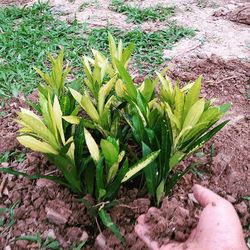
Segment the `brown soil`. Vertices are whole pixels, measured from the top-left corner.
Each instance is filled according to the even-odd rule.
[[[249,222],[249,202],[242,199],[242,197],[250,194],[249,127],[249,79],[250,65],[237,60],[225,61],[213,55],[210,59],[203,59],[193,58],[190,62],[176,61],[174,66],[170,68],[169,75],[174,79],[178,78],[184,81],[190,81],[195,79],[197,75],[202,74],[204,78],[204,91],[203,95],[211,97],[218,97],[218,102],[232,102],[233,106],[227,117],[232,120],[204,149],[205,156],[200,159],[192,157],[180,166],[180,169],[192,161],[199,160],[205,163],[195,174],[189,173],[181,181],[174,191],[174,195],[164,199],[160,209],[150,209],[146,217],[146,222],[151,226],[150,236],[161,244],[165,243],[171,240],[184,241],[197,223],[200,208],[193,203],[191,189],[194,183],[198,183],[208,187],[233,203],[240,217],[242,224],[245,229],[245,236],[249,238],[249,233],[246,229]],[[134,231],[134,225],[139,215],[147,212],[151,204],[149,199],[141,194],[135,189],[130,190],[122,189],[119,195],[119,205],[110,210],[111,217],[119,227],[126,240],[126,246],[122,246],[116,238],[106,229],[102,229],[102,234],[99,234],[96,223],[88,215],[85,207],[67,189],[45,180],[31,181],[24,178],[1,174],[0,187],[0,207],[9,207],[18,200],[18,205],[15,209],[15,224],[3,233],[4,228],[0,228],[3,234],[0,238],[0,246],[4,247],[8,245],[13,249],[37,249],[37,246],[26,241],[13,241],[14,237],[40,232],[43,237],[50,235],[59,240],[63,249],[69,249],[73,241],[80,242],[80,239],[88,238],[87,249],[93,249],[94,244],[96,249],[147,249],[143,242],[139,240]],[[0,118],[0,130],[1,136],[9,136],[0,145],[2,152],[18,147],[14,138],[18,127],[13,121],[16,112],[20,106],[24,106],[23,97],[9,102],[2,111],[6,112],[6,116]],[[40,154],[28,152],[24,162],[18,163],[14,160],[1,166],[11,166],[19,170],[35,173],[41,170],[42,174],[56,170]],[[5,223],[9,222],[9,217],[5,213],[4,218]],[[215,151],[211,156],[210,150],[213,143]],[[10,148],[5,141],[12,145]]]
[[[214,15],[214,16],[219,17],[223,17],[230,20],[238,23],[250,25],[250,4],[248,3],[246,3],[238,7],[232,11],[227,12],[223,9],[220,10],[215,12]]]
[[[29,3],[33,1],[34,0],[1,0],[0,5],[2,4],[3,5],[24,5]]]

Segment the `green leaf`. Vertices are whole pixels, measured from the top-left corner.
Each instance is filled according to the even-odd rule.
[[[51,144],[52,147],[53,145],[53,148],[58,149],[58,146],[54,136],[51,132],[45,125],[38,116],[31,111],[26,109],[21,108],[21,112],[18,113],[19,116],[22,122],[25,123],[24,126],[32,130],[35,135],[40,138]]]
[[[219,105],[220,112],[224,114],[225,113],[231,108],[232,104],[231,103],[228,103],[224,104],[220,106]]]
[[[209,140],[218,132],[230,121],[228,120],[226,120],[208,132],[207,133],[188,145],[184,152],[187,154],[189,154],[197,149],[198,149]]]
[[[37,242],[40,246],[41,244],[41,239],[40,234],[36,234],[34,235],[26,235],[20,236],[15,238],[15,241],[21,240],[25,240],[33,242]]]
[[[84,160],[83,155],[83,150],[85,142],[84,129],[84,123],[82,119],[79,124],[76,127],[75,133],[74,136],[75,149],[75,153],[74,157],[76,166],[77,166],[78,170],[82,171],[81,167],[83,163]]]
[[[110,80],[109,80],[107,84],[103,85],[100,89],[98,95],[98,109],[100,115],[103,112],[105,99],[106,99],[114,85],[116,81],[116,76],[114,77]]]
[[[157,158],[160,152],[160,150],[153,152],[146,156],[141,159],[141,160],[131,167],[125,176],[122,181],[122,183],[127,181],[131,178],[141,170],[147,166]]]
[[[137,93],[136,88],[130,75],[127,70],[126,70],[122,64],[122,63],[117,60],[115,60],[115,63],[120,75],[122,79],[125,84],[127,92],[127,93],[131,98],[135,100],[137,96]]]
[[[72,95],[75,99],[81,106],[86,112],[91,119],[93,119],[93,121],[98,122],[99,118],[99,115],[93,103],[92,102],[90,97],[89,97],[86,92],[85,95],[82,96],[80,93],[70,88],[71,89],[69,89]]]
[[[63,128],[62,123],[62,113],[58,98],[56,95],[54,98],[54,101],[53,108],[55,120],[56,126],[59,132],[63,145],[65,144],[65,140]]]
[[[103,139],[102,138],[100,145],[101,145],[101,149],[106,161],[111,165],[117,162],[118,161],[118,157],[119,151],[118,151],[116,146],[113,145],[110,141]]]
[[[103,156],[99,161],[96,166],[96,195],[99,202],[101,200],[104,195],[105,197],[106,191],[104,185],[104,181],[103,174],[104,168],[103,161],[104,163],[103,158]]]
[[[184,111],[183,116],[185,120],[187,114],[192,106],[198,101],[200,93],[201,87],[201,83],[202,77],[200,76],[195,82],[191,88],[188,92],[186,98],[184,107]]]
[[[18,176],[20,175],[32,180],[39,179],[46,179],[51,180],[55,182],[65,186],[69,188],[70,188],[70,185],[62,178],[54,176],[46,175],[42,175],[38,174],[34,175],[30,175],[26,173],[14,170],[10,168],[0,168],[0,172],[5,173],[6,173]]]
[[[122,59],[121,61],[125,66],[126,67],[129,60],[133,52],[135,47],[135,43],[130,43],[127,48],[125,48],[122,54]]]
[[[175,107],[174,114],[176,118],[179,122],[182,128],[183,121],[182,119],[183,117],[184,101],[184,96],[185,98],[183,91],[182,93],[177,85],[175,88]]]
[[[157,81],[154,85],[154,81],[153,83],[149,78],[146,78],[143,83],[140,87],[139,89],[142,95],[147,102],[151,101],[153,99],[154,95],[155,85],[156,87]]]
[[[61,170],[65,178],[70,185],[69,185],[72,190],[77,193],[82,193],[82,189],[81,184],[80,177],[77,171],[75,164],[69,156],[64,154],[56,155],[48,154],[46,155],[49,160]]]
[[[46,247],[47,249],[51,249],[58,250],[60,246],[60,245],[59,241],[55,240],[53,240],[53,241],[48,243],[47,245],[46,243]]]
[[[156,176],[157,170],[157,163],[154,161],[153,161],[145,167],[143,171],[144,171],[146,184],[147,185],[147,189],[150,194],[154,196],[155,192],[156,185],[156,181],[157,175]],[[143,156],[145,156],[149,155],[152,151],[144,142],[142,142],[142,146]]]
[[[161,200],[165,194],[165,190],[164,192],[165,186],[165,179],[163,179],[158,186],[156,190],[156,194],[157,204],[159,206]]]
[[[204,99],[200,99],[196,103],[195,102],[189,110],[186,117],[184,122],[183,125],[183,129],[185,129],[187,127],[192,127],[196,125],[200,118],[204,110],[205,101]]]
[[[167,183],[166,187],[165,188],[167,196],[169,193],[170,195],[170,193],[174,187],[183,176],[191,170],[194,166],[195,165],[201,165],[198,163],[194,163],[196,164],[192,164],[185,169],[184,171],[177,173],[174,174]]]
[[[119,240],[122,244],[125,244],[125,241],[123,237],[120,232],[119,228],[114,224],[111,218],[107,212],[103,209],[101,209],[98,213],[103,223],[109,230],[115,234],[115,235]]]
[[[108,186],[107,191],[107,195],[106,193],[105,199],[110,200],[114,199],[117,193],[120,188],[122,181],[128,171],[129,167],[128,164],[128,160],[126,159],[122,167],[119,169],[118,174],[114,181]]]
[[[175,166],[182,160],[185,155],[186,154],[180,151],[178,151],[174,153],[174,155],[170,158],[169,165],[170,169],[171,169]]]

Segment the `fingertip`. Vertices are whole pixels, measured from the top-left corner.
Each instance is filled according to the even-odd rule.
[[[196,184],[193,187],[193,191],[195,199],[198,201],[201,206],[205,207],[210,203],[215,203],[224,198],[222,198],[218,195],[210,190],[200,185]]]

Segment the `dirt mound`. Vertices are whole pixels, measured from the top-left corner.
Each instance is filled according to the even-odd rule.
[[[215,12],[213,15],[216,17],[223,17],[226,19],[239,23],[250,25],[250,5],[249,3],[245,3],[245,4],[238,7],[231,11],[227,12],[223,9],[220,10]]]

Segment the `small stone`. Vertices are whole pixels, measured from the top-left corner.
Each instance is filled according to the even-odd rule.
[[[229,195],[226,196],[228,197],[226,197],[229,202],[231,203],[235,203],[236,201],[236,200],[233,196]]]
[[[78,227],[69,227],[71,228],[67,228],[66,238],[70,240],[72,242],[78,241],[82,233],[82,230]]]
[[[9,163],[8,162],[5,162],[1,163],[1,165],[3,168],[7,168],[9,165]]]
[[[88,238],[88,235],[86,231],[83,231],[82,236],[81,234],[80,241],[82,242],[86,242]]]
[[[44,237],[47,238],[48,237],[54,239],[56,239],[56,237],[55,233],[53,229],[50,229],[44,233]]]
[[[40,188],[45,187],[50,187],[56,184],[53,182],[53,181],[45,179],[38,179],[36,183],[36,186]]]
[[[46,208],[47,218],[50,222],[55,224],[58,225],[63,225],[67,223],[68,219],[63,215],[57,212],[52,209],[48,208]]]
[[[107,246],[106,241],[103,235],[101,234],[100,234],[96,237],[95,244],[96,249],[101,250],[111,250],[111,248]]]
[[[242,202],[236,205],[235,207],[238,213],[243,216],[248,213],[248,209],[246,204],[243,200]]]
[[[47,214],[47,219],[51,222],[58,225],[63,225],[67,223],[69,218],[72,213],[72,212],[64,202],[58,199],[56,199],[49,202],[48,206],[46,206],[45,210]]]
[[[18,248],[19,249],[27,249],[28,241],[24,240],[18,240],[17,242],[16,240],[16,245]]]

